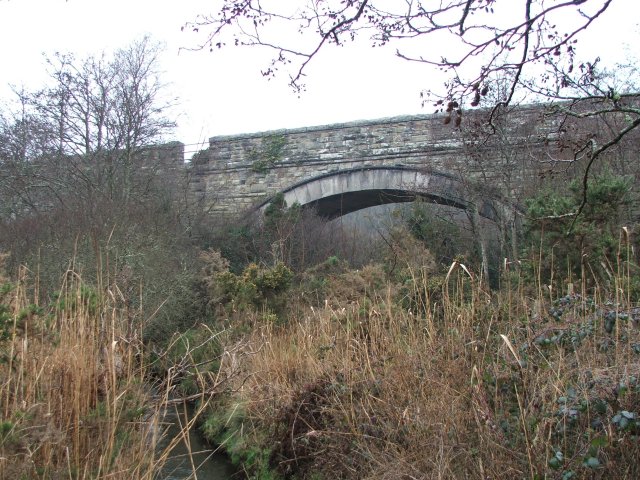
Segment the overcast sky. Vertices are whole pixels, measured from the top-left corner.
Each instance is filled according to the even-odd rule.
[[[172,96],[180,98],[174,114],[179,125],[174,138],[190,145],[206,141],[210,136],[323,124],[417,113],[431,113],[430,107],[420,108],[419,90],[438,85],[442,80],[423,67],[394,58],[392,49],[384,51],[367,47],[332,49],[321,54],[308,69],[307,90],[300,98],[289,88],[285,76],[268,81],[260,75],[260,69],[268,65],[269,51],[231,49],[213,54],[204,51],[192,52],[179,49],[196,45],[197,39],[179,28],[198,14],[214,12],[217,0],[0,0],[0,100],[10,96],[9,84],[36,87],[42,83],[44,67],[41,53],[64,51],[85,54],[124,46],[146,34],[167,45],[162,67]],[[638,0],[615,0],[601,23],[588,30],[588,36],[581,41],[580,48],[609,62],[621,61],[638,51],[640,7]]]

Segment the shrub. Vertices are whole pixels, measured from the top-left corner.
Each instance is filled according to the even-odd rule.
[[[529,265],[538,264],[538,258],[543,258],[539,274],[540,278],[553,278],[560,286],[584,278],[592,285],[596,282],[607,282],[616,274],[619,263],[618,258],[626,255],[625,249],[620,249],[621,241],[620,229],[623,220],[627,219],[625,209],[629,205],[631,184],[629,178],[606,174],[589,179],[587,194],[587,202],[579,216],[575,216],[582,201],[582,184],[576,181],[572,182],[567,191],[545,190],[526,201],[527,213],[527,221],[525,231],[529,257]]]
[[[278,262],[272,267],[262,267],[252,263],[245,267],[241,274],[237,275],[229,271],[229,262],[222,257],[219,251],[209,250],[201,255],[204,265],[202,274],[204,283],[208,292],[209,302],[214,308],[229,306],[233,308],[266,308],[281,312],[286,302],[285,295],[293,280],[293,272],[282,263]]]

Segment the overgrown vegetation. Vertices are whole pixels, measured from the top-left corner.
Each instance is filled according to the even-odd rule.
[[[514,478],[549,479],[634,478],[639,475],[640,319],[636,241],[629,206],[630,186],[626,179],[607,174],[592,179],[590,205],[578,219],[568,216],[579,202],[580,187],[572,184],[565,194],[543,194],[529,201],[522,261],[494,266],[500,273],[499,288],[491,289],[480,271],[481,260],[472,237],[465,243],[451,223],[445,236],[425,205],[417,205],[384,235],[385,248],[379,251],[378,260],[356,269],[334,254],[313,266],[290,271],[274,257],[260,267],[254,264],[232,274],[229,263],[214,249],[204,255],[207,296],[215,304],[217,324],[227,326],[226,345],[238,355],[220,362],[219,376],[243,370],[209,406],[201,431],[210,441],[224,445],[234,462],[241,464],[250,478],[291,478],[295,479]],[[278,236],[278,221],[300,218],[300,208],[286,209],[276,200],[265,218],[265,229],[287,249],[294,235]],[[447,236],[459,242],[448,257],[438,241]],[[273,295],[263,294],[262,280],[277,287]],[[566,235],[573,221],[574,233]],[[295,221],[282,223],[291,228]]]
[[[557,288],[568,283],[583,281],[591,285],[602,283],[610,289],[614,287],[615,273],[623,264],[634,269],[633,278],[638,273],[630,257],[636,245],[631,225],[625,223],[633,214],[634,205],[630,177],[616,176],[608,172],[590,179],[587,191],[588,202],[579,216],[574,215],[582,201],[582,185],[575,181],[562,191],[547,189],[527,200],[527,218],[526,233],[530,266],[537,265],[540,269],[538,276]],[[637,287],[633,279],[634,286],[629,293],[637,297]],[[620,250],[620,241],[629,245],[630,249]],[[548,259],[544,262],[539,261],[543,257]]]
[[[0,340],[5,350],[0,402],[4,411],[0,434],[5,479],[19,472],[34,478],[105,478],[117,471],[138,478],[153,478],[166,454],[154,455],[146,429],[172,394],[197,402],[203,436],[224,448],[250,478],[345,479],[443,478],[632,479],[640,475],[638,435],[640,431],[640,344],[637,260],[633,224],[622,225],[629,186],[623,179],[607,176],[593,181],[599,203],[575,221],[576,232],[583,232],[579,257],[562,234],[570,221],[550,200],[532,199],[529,211],[548,208],[550,213],[530,217],[525,245],[535,245],[522,264],[505,262],[500,268],[500,288],[491,290],[481,273],[473,239],[448,255],[431,253],[436,222],[421,205],[384,234],[384,247],[377,251],[377,260],[355,268],[337,254],[312,263],[329,249],[307,229],[328,227],[300,208],[274,201],[262,225],[247,237],[257,248],[249,255],[235,257],[235,266],[215,249],[206,249],[195,259],[196,248],[185,239],[167,239],[168,230],[155,230],[143,219],[127,228],[114,228],[107,242],[88,243],[92,236],[76,236],[76,257],[63,277],[62,291],[41,280],[28,287],[26,268],[11,282],[3,278],[0,303]],[[161,290],[167,284],[167,303],[146,303],[153,297],[140,294],[142,287]],[[162,395],[153,397],[150,382],[160,382]],[[68,232],[84,232],[82,222]],[[571,195],[557,203],[571,206]],[[55,272],[51,263],[41,270]]]
[[[251,169],[257,173],[266,173],[279,162],[283,159],[284,148],[286,145],[287,139],[282,135],[272,135],[262,139],[260,147],[251,149],[248,154],[248,158],[251,163]]]
[[[3,111],[0,120],[0,252],[4,263],[0,277],[0,477],[8,479],[29,478],[155,478],[179,438],[169,439],[167,449],[156,448],[166,410],[180,402],[182,396],[206,402],[217,381],[216,357],[225,352],[210,328],[206,294],[200,280],[197,248],[190,235],[194,215],[199,214],[185,195],[185,179],[180,169],[184,155],[181,144],[169,143],[150,150],[145,143],[158,142],[173,124],[164,117],[157,66],[158,47],[146,38],[110,55],[77,59],[71,55],[59,55],[49,62],[52,81],[37,92],[17,92],[21,109]]]
[[[390,280],[383,266],[351,271],[334,258],[310,272],[298,292],[294,287],[288,297],[298,299],[285,324],[273,323],[259,310],[244,310],[241,314],[253,327],[240,336],[252,355],[243,357],[247,377],[213,405],[202,430],[211,440],[225,444],[235,460],[243,463],[252,478],[627,478],[640,474],[638,433],[640,312],[626,287],[630,284],[628,267],[614,271],[618,294],[597,287],[565,294],[531,287],[523,274],[505,271],[501,291],[487,291],[469,266],[455,262],[444,272],[432,261],[420,270],[404,259],[403,273]],[[309,283],[317,285],[324,302],[309,302]],[[419,308],[406,308],[408,297],[421,299]],[[618,246],[618,252],[630,247],[625,239]]]
[[[122,104],[97,87],[108,73],[125,90],[135,84],[135,65],[153,66],[155,52],[145,41],[117,54],[114,64],[59,56],[53,87],[20,96],[24,116],[0,124],[0,196],[6,200],[0,212],[0,246],[9,276],[0,268],[0,472],[1,478],[155,478],[177,437],[164,452],[155,451],[159,424],[169,406],[194,401],[203,436],[225,448],[233,461],[255,479],[376,479],[485,478],[579,479],[640,477],[640,281],[637,252],[637,204],[632,179],[611,174],[580,176],[591,183],[544,191],[528,200],[524,238],[516,238],[516,223],[501,225],[492,251],[488,233],[479,241],[479,211],[465,212],[467,228],[428,205],[417,203],[368,243],[343,225],[332,224],[299,205],[286,205],[283,194],[275,195],[261,220],[194,236],[195,224],[206,214],[189,202],[185,183],[169,161],[148,161],[178,147],[170,143],[152,155],[140,142],[159,139],[169,124],[152,106],[157,84],[148,82],[147,102]],[[273,136],[249,154],[254,172],[265,173],[284,156],[285,137]],[[102,114],[115,115],[126,111],[146,126],[138,133],[99,122]],[[98,104],[111,107],[82,118],[79,107]],[[67,96],[83,85],[86,98]],[[55,110],[51,99],[65,103],[67,109]],[[117,137],[125,143],[104,144]]]
[[[151,391],[145,385],[146,368],[143,361],[144,347],[135,332],[128,331],[130,311],[113,297],[94,290],[87,286],[75,271],[67,271],[55,301],[45,306],[32,296],[32,273],[23,268],[15,281],[1,276],[0,308],[2,325],[0,369],[0,409],[2,416],[0,427],[0,479],[61,478],[109,478],[117,474],[137,479],[152,478],[161,461],[153,449],[154,441],[148,426],[160,405],[151,400]]]
[[[280,192],[274,196],[265,211],[264,218],[245,218],[234,225],[212,223],[209,234],[202,243],[202,248],[217,250],[229,261],[229,270],[238,275],[249,263],[272,265],[279,262],[284,264],[294,272],[301,272],[322,262],[328,257],[336,255],[346,260],[354,267],[365,265],[381,254],[380,246],[384,243],[377,234],[363,235],[363,231],[350,225],[344,225],[338,220],[331,222],[317,215],[312,209],[304,208],[297,204],[287,206],[283,196]]]

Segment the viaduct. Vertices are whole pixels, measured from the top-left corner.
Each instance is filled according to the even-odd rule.
[[[544,115],[541,107],[519,107],[496,134],[487,138],[477,130],[484,124],[478,116],[488,112],[475,112],[464,118],[462,130],[444,122],[444,114],[410,116],[256,133],[211,137],[208,148],[195,155],[190,164],[190,191],[199,200],[205,203],[213,215],[228,218],[243,212],[264,209],[276,195],[281,194],[289,207],[295,202],[303,206],[315,208],[320,215],[333,218],[374,205],[411,201],[419,197],[431,202],[475,209],[478,214],[494,220],[510,221],[514,214],[513,202],[519,188],[537,175],[534,159],[544,154],[546,142],[555,122]]]

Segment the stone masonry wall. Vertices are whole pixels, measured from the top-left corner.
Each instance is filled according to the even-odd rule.
[[[199,153],[191,162],[191,192],[207,204],[212,214],[226,217],[246,211],[279,192],[297,183],[334,171],[375,166],[400,165],[416,167],[449,174],[490,187],[498,186],[505,170],[504,163],[511,160],[515,151],[530,147],[532,140],[540,147],[552,125],[547,121],[542,121],[541,108],[529,107],[520,109],[508,119],[508,138],[500,140],[507,153],[488,143],[481,143],[472,135],[474,126],[481,124],[478,112],[464,119],[462,130],[443,123],[444,115],[424,115],[345,123],[332,125],[227,136],[211,137],[209,148]],[[519,169],[519,176],[527,175],[527,169]],[[522,157],[527,156],[527,152],[522,151]]]

